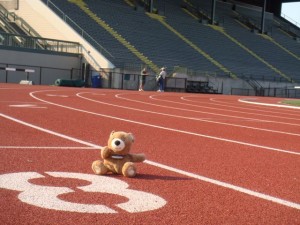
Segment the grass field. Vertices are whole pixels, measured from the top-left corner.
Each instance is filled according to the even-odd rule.
[[[282,102],[282,103],[295,106],[299,106],[300,108],[300,100],[285,100],[283,101]]]

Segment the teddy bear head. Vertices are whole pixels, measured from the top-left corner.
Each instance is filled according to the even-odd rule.
[[[122,131],[112,131],[109,138],[108,143],[108,147],[112,150],[117,154],[125,155],[128,154],[131,148],[131,146],[134,141],[134,137],[131,133],[127,133]]]

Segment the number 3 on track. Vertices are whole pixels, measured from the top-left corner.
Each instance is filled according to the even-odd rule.
[[[99,204],[83,204],[65,201],[58,198],[59,195],[71,193],[75,191],[67,187],[58,187],[37,185],[27,182],[31,179],[44,178],[44,176],[35,172],[21,172],[19,173],[13,173],[0,175],[0,188],[18,191],[22,192],[17,196],[21,201],[29,204],[43,208],[63,211],[87,213],[119,213],[105,205]],[[114,178],[87,174],[63,172],[46,172],[49,176],[60,178],[70,178],[84,180],[92,183],[88,185],[79,187],[78,188],[85,192],[96,192],[113,194],[123,196],[129,199],[127,202],[115,205],[118,207],[130,213],[144,212],[157,209],[163,207],[166,203],[166,201],[160,197],[153,194],[131,189],[129,189],[127,183]]]

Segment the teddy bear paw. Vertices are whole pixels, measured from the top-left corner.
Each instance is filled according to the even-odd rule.
[[[127,175],[129,177],[134,177],[136,175],[136,171],[132,168],[130,168],[129,170],[128,168]]]
[[[127,162],[124,166],[122,170],[123,175],[127,177],[132,177],[136,176],[136,166],[132,163],[131,162]]]
[[[92,170],[93,170],[95,174],[100,175],[106,174],[108,172],[106,167],[105,166],[102,161],[98,160],[96,161],[94,161],[92,165]]]

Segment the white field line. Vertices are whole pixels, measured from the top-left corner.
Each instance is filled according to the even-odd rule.
[[[175,129],[146,123],[121,118],[103,114],[88,111],[75,108],[58,104],[41,99],[33,95],[35,94],[33,93],[42,92],[44,91],[34,91],[36,92],[31,92],[30,95],[31,96],[36,99],[50,104],[53,105],[72,110],[89,114],[103,117],[122,121],[141,125],[155,128],[165,130],[196,136],[215,140],[227,142],[237,144],[253,147],[269,150],[274,151],[291,154],[296,155],[300,155],[300,152],[297,152],[289,150],[284,150],[282,149],[265,146],[248,143],[229,139],[206,135],[201,134],[192,132]]]
[[[275,104],[266,103],[254,102],[241,99],[237,100],[240,102],[242,102],[248,104],[261,105],[274,107],[285,108],[297,109],[300,110],[300,107],[294,106],[285,105]]]
[[[290,201],[275,197],[248,189],[217,180],[196,174],[192,173],[162,164],[148,160],[146,160],[145,163],[162,169],[180,174],[186,176],[203,181],[209,183],[239,192],[255,197],[276,203],[282,205],[300,210],[300,204],[296,203]],[[75,138],[53,131],[28,123],[1,113],[0,112],[0,116],[1,116],[7,119],[38,130],[49,134],[69,140],[77,143],[86,145],[93,148],[102,148],[102,146],[96,145],[79,139]]]
[[[290,109],[289,111],[290,106],[286,105],[289,107],[282,107],[287,109],[283,109],[277,112],[275,112],[268,110],[262,110],[262,107],[258,105],[256,106],[252,106],[252,108],[247,108],[243,107],[231,106],[234,104],[230,103],[228,103],[225,105],[234,108],[239,108],[243,109],[259,111],[268,113],[269,112],[277,114],[282,114],[284,112],[285,115],[298,116],[300,115],[296,114],[292,114]],[[217,103],[209,103],[212,104],[224,106],[224,104],[220,103],[219,99],[211,98],[209,100]],[[268,103],[262,103],[263,106],[268,106]],[[238,101],[242,102],[239,100],[243,100],[243,99],[238,99]],[[244,97],[244,101],[245,100],[250,99],[250,98],[245,99]],[[251,99],[256,99],[257,98],[253,98]],[[193,101],[191,100],[186,100],[189,101]],[[297,109],[300,109],[298,106]]]

